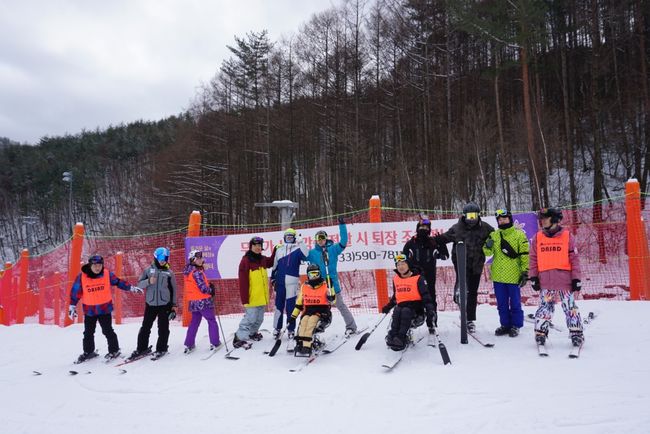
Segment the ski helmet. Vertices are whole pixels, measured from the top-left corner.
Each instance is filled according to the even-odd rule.
[[[479,206],[473,202],[468,202],[463,208],[463,218],[466,223],[471,226],[475,225],[479,220],[481,211]]]
[[[323,230],[319,230],[315,235],[315,239],[318,241],[319,240],[326,240],[328,236],[327,237],[327,233]]]
[[[194,260],[198,258],[202,258],[202,251],[196,249],[192,249],[189,253],[188,256],[188,260],[190,263],[194,261]]]
[[[558,207],[549,207],[539,210],[538,215],[539,219],[550,217],[551,219],[551,223],[554,224],[559,223],[563,218],[562,210]]]
[[[285,230],[283,237],[284,242],[287,243],[293,243],[296,241],[296,237],[297,233],[295,229],[291,228],[289,228]]]
[[[321,274],[319,266],[316,264],[310,264],[307,268],[306,273],[309,281],[310,280],[316,280],[320,278]]]
[[[264,242],[263,238],[258,236],[255,236],[251,238],[249,242],[249,249],[254,245],[259,245],[263,246]]]
[[[90,264],[104,264],[104,260],[102,256],[98,254],[94,254],[89,257],[88,262]]]
[[[512,214],[508,209],[502,208],[496,210],[495,215],[496,218],[503,217],[507,217],[511,219],[512,219]]]
[[[164,247],[159,247],[154,251],[153,255],[155,259],[159,262],[166,262],[169,260],[170,252],[168,248]]]

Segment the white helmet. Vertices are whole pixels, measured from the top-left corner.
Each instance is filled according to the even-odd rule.
[[[198,258],[202,258],[202,251],[201,251],[197,249],[193,249],[189,252],[188,257],[188,261],[191,262],[195,259]]]

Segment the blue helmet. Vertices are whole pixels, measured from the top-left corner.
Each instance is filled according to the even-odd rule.
[[[166,262],[169,260],[170,252],[168,248],[164,247],[158,247],[154,252],[153,257],[159,262],[165,261]]]

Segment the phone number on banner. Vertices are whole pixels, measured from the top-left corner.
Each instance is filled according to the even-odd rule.
[[[341,253],[338,257],[339,262],[350,262],[374,260],[394,260],[395,256],[400,253],[400,251],[386,250],[368,250],[370,251],[363,250],[365,251],[357,251],[345,252]]]

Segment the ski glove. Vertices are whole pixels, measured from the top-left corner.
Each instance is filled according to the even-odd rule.
[[[541,286],[539,280],[540,279],[536,276],[534,276],[529,279],[532,283],[532,289],[536,291],[540,291],[541,290]]]
[[[486,248],[491,250],[494,244],[494,240],[492,238],[488,238],[485,244]]]
[[[573,279],[572,282],[572,292],[576,292],[581,290],[581,280],[579,279]]]
[[[528,273],[525,271],[521,273],[519,281],[519,285],[520,287],[524,287],[526,284],[528,280]]]
[[[133,293],[138,294],[142,294],[144,293],[143,289],[137,286],[135,286],[131,285],[129,289],[130,292]]]
[[[173,321],[176,317],[176,312],[174,308],[172,308],[169,313],[168,315],[168,319],[169,321]]]
[[[345,224],[345,221],[343,217],[341,216],[339,216],[338,219],[338,223],[341,224]]]
[[[69,319],[73,321],[77,316],[76,307],[75,305],[71,305],[69,306],[68,315]]]
[[[394,307],[390,304],[386,304],[386,305],[382,307],[382,313],[384,314],[388,314],[391,310]]]
[[[216,290],[215,286],[211,281],[209,284],[210,291],[211,289],[210,295],[214,296],[216,292]]]
[[[287,328],[289,328],[291,329],[295,327],[296,322],[296,318],[294,317],[289,317],[287,321]]]

